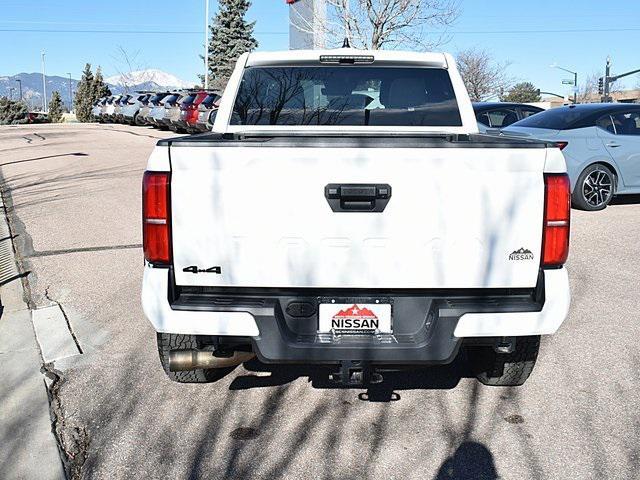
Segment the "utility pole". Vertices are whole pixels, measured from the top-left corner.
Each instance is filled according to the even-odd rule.
[[[41,53],[42,65],[42,71],[43,93],[43,112],[47,114],[47,96],[46,89],[45,68],[45,54],[44,49]]]
[[[604,80],[604,96],[602,100],[602,101],[606,103],[611,101],[610,92],[610,73],[611,61],[610,57],[607,57],[606,64]]]
[[[22,90],[22,83],[21,79],[15,79],[15,80],[19,85],[19,91],[20,101],[24,100],[23,99]]]
[[[208,71],[209,69],[209,0],[205,0],[205,34],[204,69],[205,67],[204,76],[204,89],[208,91],[209,85]]]
[[[350,25],[350,5],[349,0],[345,0],[344,6],[345,10],[345,20],[344,18],[345,23],[344,28],[345,26],[345,39],[347,39],[349,44],[351,44]]]
[[[69,77],[69,113],[71,113],[73,106],[72,87],[72,82],[71,73],[67,73]]]
[[[621,78],[638,73],[640,73],[640,69],[629,71],[622,74],[616,75],[611,75],[611,62],[610,57],[607,57],[607,60],[605,72],[605,76],[599,80],[604,82],[604,95],[602,98],[602,102],[610,102],[613,100],[610,94],[610,84],[613,83]]]

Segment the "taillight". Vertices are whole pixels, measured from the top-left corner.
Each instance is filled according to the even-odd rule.
[[[170,172],[151,172],[144,172],[143,183],[143,244],[144,256],[147,261],[155,265],[169,265],[171,260],[170,237]]]
[[[542,253],[542,267],[558,267],[563,265],[567,260],[569,248],[570,224],[570,182],[567,174],[545,174],[545,199],[543,232]]]
[[[558,141],[560,142],[556,142],[556,147],[560,149],[561,151],[565,149],[563,148],[566,148],[568,144],[568,142],[564,141]]]

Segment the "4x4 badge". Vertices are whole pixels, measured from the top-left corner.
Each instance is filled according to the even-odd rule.
[[[521,248],[509,254],[509,260],[515,261],[528,260],[533,260],[534,256],[532,252],[527,249]]]

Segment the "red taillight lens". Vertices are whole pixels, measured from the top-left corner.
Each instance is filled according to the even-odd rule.
[[[556,147],[560,149],[561,151],[565,149],[568,144],[568,142],[564,141],[558,141],[560,142],[556,142]]]
[[[170,174],[166,172],[145,172],[143,180],[143,247],[145,259],[152,264],[161,265],[167,265],[171,262],[169,205],[170,199]]]
[[[542,252],[542,267],[558,267],[563,265],[567,260],[569,248],[570,220],[570,182],[567,174],[545,174],[545,201]]]

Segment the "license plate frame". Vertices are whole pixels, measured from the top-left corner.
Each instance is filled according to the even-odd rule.
[[[369,297],[365,298],[359,297],[341,298],[323,297],[318,299],[318,321],[317,330],[319,334],[334,333],[332,334],[362,335],[393,334],[393,305],[391,299],[383,297]]]

